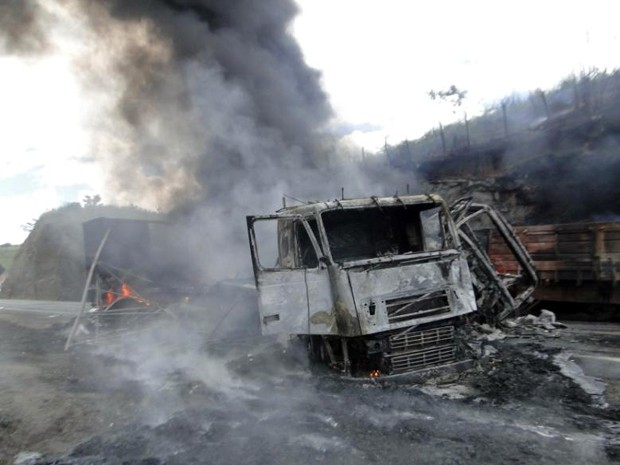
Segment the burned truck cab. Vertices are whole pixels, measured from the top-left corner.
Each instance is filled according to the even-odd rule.
[[[460,245],[459,235],[449,210],[442,199],[435,195],[408,195],[315,202],[281,209],[274,215],[246,217],[259,303],[260,320],[263,334],[285,333],[302,337],[307,343],[311,357],[354,376],[394,375],[450,364],[456,361],[459,348],[454,323],[476,310],[476,298],[466,257]]]

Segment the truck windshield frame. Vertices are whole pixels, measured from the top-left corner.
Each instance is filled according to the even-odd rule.
[[[383,260],[387,257],[393,257],[417,255],[437,255],[434,253],[454,248],[456,243],[451,226],[446,218],[444,205],[437,202],[391,206],[332,209],[320,212],[320,224],[325,234],[323,238],[324,246],[334,263],[346,263],[362,261]]]

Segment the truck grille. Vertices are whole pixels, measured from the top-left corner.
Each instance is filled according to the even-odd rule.
[[[444,313],[448,313],[450,310],[449,298],[445,289],[428,292],[424,294],[402,298],[389,300],[385,301],[389,324],[397,323],[418,317],[427,316]]]
[[[403,373],[454,362],[455,358],[454,330],[454,326],[445,326],[443,327],[397,335],[390,336],[389,341],[391,353],[385,355],[390,359],[393,374]]]

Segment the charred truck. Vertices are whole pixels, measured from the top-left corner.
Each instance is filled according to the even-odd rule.
[[[441,197],[434,195],[389,196],[316,202],[283,208],[273,215],[246,217],[256,285],[262,333],[266,335],[281,333],[299,336],[306,342],[311,358],[326,363],[348,375],[367,377],[395,375],[428,370],[460,363],[468,357],[466,345],[460,336],[462,325],[473,318],[499,320],[519,310],[527,301],[538,281],[529,256],[503,217],[492,208],[463,199],[448,207]],[[487,254],[485,241],[491,229],[503,239],[519,268],[509,275],[500,273]]]

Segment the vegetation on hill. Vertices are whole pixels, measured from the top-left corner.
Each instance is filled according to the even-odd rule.
[[[432,188],[450,199],[467,195],[477,196],[479,200],[490,201],[502,209],[514,223],[560,223],[617,219],[620,215],[620,188],[617,181],[620,177],[620,71],[609,72],[594,70],[564,80],[556,88],[549,91],[536,90],[525,96],[513,96],[487,110],[483,115],[431,131],[416,141],[406,141],[386,149],[389,165],[399,169],[409,169],[433,184]]]
[[[14,258],[20,247],[19,245],[12,245],[7,243],[0,245],[0,275],[2,270],[9,271],[11,268]]]
[[[568,131],[577,129],[582,125],[592,129],[613,130],[620,128],[620,69],[610,72],[594,69],[576,76],[571,76],[563,80],[556,88],[546,91],[539,89],[533,91],[526,95],[513,95],[488,108],[483,115],[469,119],[463,118],[459,122],[431,130],[419,139],[412,141],[404,141],[394,146],[387,147],[388,155],[391,164],[402,165],[412,164],[416,165],[431,158],[447,156],[452,153],[457,153],[469,147],[476,147],[507,138],[513,138],[533,132],[545,132],[565,123]],[[603,127],[592,124],[599,122]]]

